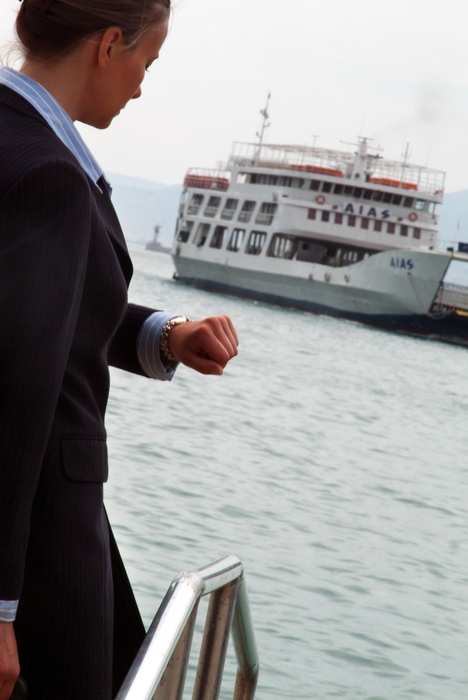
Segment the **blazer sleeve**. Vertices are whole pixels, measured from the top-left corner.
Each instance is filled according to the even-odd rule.
[[[29,518],[78,315],[86,271],[91,224],[90,187],[84,174],[68,160],[54,160],[36,167],[25,173],[0,200],[0,600],[14,600],[20,597],[23,577],[24,561],[29,533]]]
[[[108,361],[110,365],[130,372],[144,376],[148,376],[139,363],[137,352],[137,342],[139,333],[144,322],[156,310],[154,309],[133,304],[128,304],[126,314],[122,323],[116,332],[111,343],[108,354]]]

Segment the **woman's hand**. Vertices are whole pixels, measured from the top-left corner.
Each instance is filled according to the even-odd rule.
[[[9,700],[20,672],[19,660],[18,659],[16,641],[13,628],[13,623],[0,621],[0,700]]]
[[[222,375],[224,368],[229,361],[238,354],[238,337],[232,322],[228,316],[222,315],[221,316],[211,317],[198,321],[191,321],[174,326],[169,334],[168,345],[170,352],[181,362],[187,366],[203,374],[209,374]]]

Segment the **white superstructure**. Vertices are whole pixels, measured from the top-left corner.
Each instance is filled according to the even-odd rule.
[[[464,326],[466,319],[452,307],[447,308],[441,302],[441,284],[452,257],[468,260],[468,256],[436,249],[437,231],[436,205],[443,203],[444,173],[407,162],[390,161],[369,152],[367,139],[361,138],[354,153],[303,146],[235,143],[229,161],[217,170],[189,170],[186,176],[172,252],[177,279],[200,287],[253,297],[318,312],[352,318],[377,325],[415,333],[437,335],[459,341],[460,330],[453,332],[453,326]]]

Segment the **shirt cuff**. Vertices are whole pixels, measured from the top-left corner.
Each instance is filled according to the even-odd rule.
[[[179,363],[172,363],[168,361],[163,362],[160,351],[160,337],[165,326],[171,319],[175,318],[180,314],[172,314],[167,312],[157,311],[150,315],[144,322],[140,330],[137,340],[137,353],[139,362],[142,368],[149,377],[164,381],[171,381]]]
[[[19,601],[0,601],[0,621],[5,622],[12,622],[15,620]]]

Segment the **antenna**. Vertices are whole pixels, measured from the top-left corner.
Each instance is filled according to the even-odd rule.
[[[266,104],[264,109],[259,111],[263,118],[262,125],[260,131],[255,134],[259,139],[259,143],[258,145],[260,149],[262,145],[266,129],[269,128],[270,124],[268,121],[269,119],[268,108],[269,110],[269,104],[271,96],[271,92],[268,93]]]
[[[340,143],[351,146],[358,147],[363,143],[369,144],[368,143],[369,141],[373,141],[373,137],[358,136],[358,143],[348,142],[340,139]],[[383,149],[379,146],[377,147],[370,147],[374,150],[381,150]]]
[[[404,178],[404,172],[405,168],[407,165],[408,160],[410,156],[409,143],[408,144],[407,142],[405,151],[403,155],[402,168],[401,172],[400,185],[400,187],[403,182]]]
[[[409,143],[407,143],[406,146],[404,153],[402,153],[403,161],[404,164],[406,164],[408,160],[411,156],[410,150]]]

